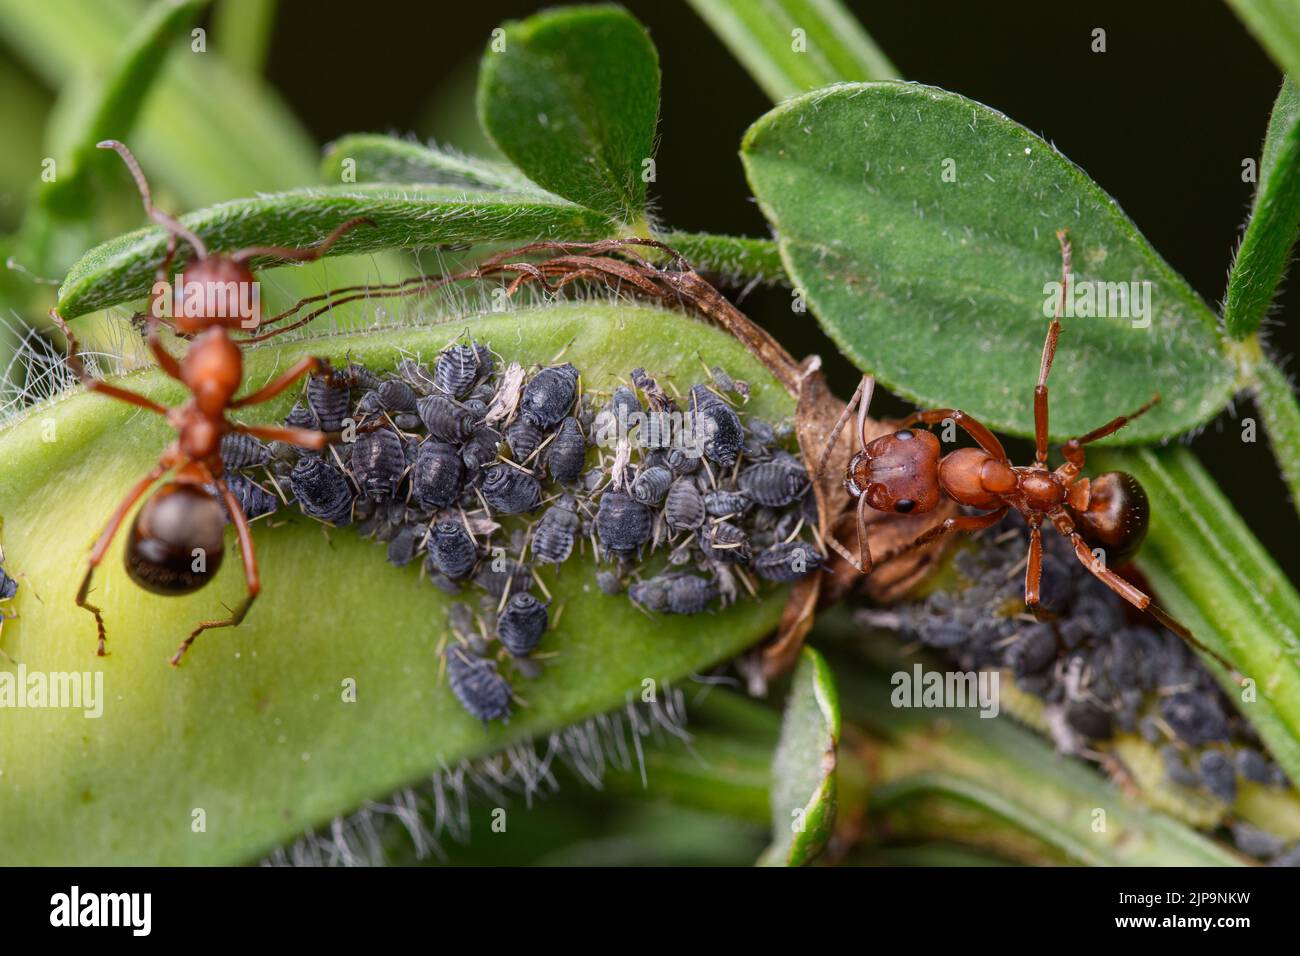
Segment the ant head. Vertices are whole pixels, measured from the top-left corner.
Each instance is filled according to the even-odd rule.
[[[865,495],[868,504],[875,510],[900,514],[923,513],[933,510],[941,500],[938,476],[940,445],[934,435],[924,430],[903,429],[877,438],[869,443],[850,461],[848,489],[854,497]]]
[[[213,578],[221,565],[224,549],[224,513],[218,501],[201,486],[186,482],[169,482],[157,490],[140,509],[133,523],[125,552],[125,563],[129,576],[144,589],[159,595],[180,595],[196,591]]]
[[[222,326],[228,329],[256,328],[260,320],[260,297],[255,277],[246,265],[231,256],[215,254],[195,261],[177,275],[173,316],[177,330],[183,333],[196,334],[215,326]]]
[[[1088,544],[1105,552],[1107,566],[1118,567],[1136,555],[1146,535],[1150,511],[1147,495],[1137,478],[1128,473],[1109,472],[1092,479],[1080,479],[1071,486],[1067,506],[1079,532]]]

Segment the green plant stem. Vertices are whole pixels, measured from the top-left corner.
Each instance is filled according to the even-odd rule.
[[[671,230],[656,237],[681,253],[697,271],[715,274],[737,281],[757,281],[764,284],[789,284],[776,244],[773,240]]]
[[[1265,356],[1254,367],[1253,395],[1269,438],[1273,452],[1289,491],[1293,506],[1300,510],[1300,406],[1297,401],[1294,387],[1286,375],[1272,360]]]
[[[689,0],[696,12],[717,34],[773,102],[838,81],[867,81],[899,78],[899,72],[849,11],[837,0]]]

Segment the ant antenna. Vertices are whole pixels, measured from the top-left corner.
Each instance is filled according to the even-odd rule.
[[[123,160],[135,181],[141,195],[145,211],[150,218],[171,233],[187,241],[195,250],[200,258],[207,258],[208,254],[205,244],[196,234],[182,225],[176,218],[157,208],[152,203],[150,187],[135,157],[123,143],[115,140],[105,140],[96,144],[98,148],[115,150]]]

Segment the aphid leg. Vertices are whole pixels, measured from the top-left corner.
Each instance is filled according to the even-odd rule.
[[[237,498],[231,491],[223,478],[215,478],[214,482],[224,501],[237,533],[245,574],[247,594],[243,602],[234,610],[229,618],[202,622],[179,646],[168,662],[174,667],[179,666],[185,654],[197,636],[205,630],[237,626],[241,623],[260,591],[260,581],[249,522]]]
[[[858,410],[857,431],[861,448],[865,443],[864,429],[866,416],[874,391],[874,376],[865,375],[831,431],[813,477],[814,482],[820,481],[830,456],[836,446],[839,436],[854,410],[856,405]]]
[[[180,223],[177,219],[153,206],[149,184],[134,156],[124,144],[115,140],[106,140],[95,144],[102,149],[112,149],[117,152],[127,166],[138,188],[146,214],[170,234],[186,240],[193,247],[200,258],[206,258],[208,253],[204,242],[194,233]]]
[[[333,373],[328,364],[317,357],[308,356],[301,359],[278,377],[252,393],[230,403],[229,408],[241,408],[259,404],[265,402],[286,390],[306,374]]]
[[[1047,382],[1062,329],[1060,321],[1064,308],[1071,271],[1072,253],[1067,231],[1063,229],[1056,233],[1061,246],[1062,274],[1060,294],[1057,300],[1054,316],[1045,340],[1040,365],[1040,373],[1034,396],[1036,462],[1041,465],[1046,462],[1048,454],[1048,391]]]
[[[78,377],[85,388],[151,411],[161,415],[166,415],[168,411],[166,407],[130,390],[112,385],[91,375],[86,371],[79,355],[79,343],[65,321],[56,309],[51,309],[50,316],[65,337],[69,350],[64,362]]]
[[[1062,446],[1061,451],[1067,462],[1057,471],[1072,478],[1082,471],[1085,461],[1083,446],[1112,434],[1149,410],[1161,400],[1161,396],[1157,394],[1137,410],[1126,415],[1121,415],[1104,425],[1082,436],[1072,439]]]
[[[1188,629],[1153,602],[1150,596],[1099,561],[1082,537],[1075,529],[1068,515],[1062,511],[1050,516],[1057,529],[1071,541],[1077,559],[1096,577],[1123,599],[1139,610],[1146,612],[1190,645],[1219,663],[1239,685],[1244,684],[1244,677],[1224,657],[1195,638]]]
[[[78,591],[76,599],[77,605],[93,614],[96,622],[98,642],[96,655],[105,656],[106,631],[100,608],[92,604],[87,599],[95,570],[102,561],[111,543],[131,509],[156,481],[168,470],[166,465],[159,463],[146,476],[136,483],[122,500],[104,528],[91,550],[88,566]]]
[[[250,425],[235,422],[230,425],[232,431],[248,434],[265,441],[280,441],[313,450],[323,450],[329,443],[329,434],[319,431],[286,426],[272,426]]]
[[[928,425],[940,424],[947,419],[951,419],[966,432],[989,454],[1000,461],[1009,464],[1009,460],[999,440],[986,426],[959,409],[940,408],[914,412],[898,424],[898,430],[906,429],[919,422]]]
[[[317,260],[326,254],[344,234],[362,224],[377,228],[376,222],[368,217],[355,217],[337,227],[319,243],[304,247],[261,246],[250,247],[231,253],[230,258],[239,263],[244,263],[255,257],[271,257],[300,262],[309,262]]]
[[[940,539],[952,533],[974,533],[992,526],[1002,519],[1009,510],[1009,506],[1003,506],[995,511],[978,515],[961,515],[949,518],[925,531],[909,543],[893,549],[878,559],[876,563],[883,564],[919,547]]]

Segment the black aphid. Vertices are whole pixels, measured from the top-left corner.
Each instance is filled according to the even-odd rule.
[[[508,590],[511,594],[529,589],[533,582],[531,569],[513,558],[496,557],[482,563],[474,578],[474,583],[483,589],[495,599],[500,599]]]
[[[759,553],[752,561],[754,569],[759,576],[767,580],[779,582],[788,582],[797,580],[821,567],[823,559],[821,554],[810,544],[802,541],[793,541],[776,545]]]
[[[439,395],[431,395],[418,400],[417,409],[421,420],[432,438],[439,441],[459,443],[469,436],[474,430],[476,423],[472,415],[449,398]]]
[[[313,429],[317,428],[316,418],[312,411],[301,402],[297,402],[291,409],[285,419],[285,424],[291,427]]]
[[[1215,698],[1192,692],[1180,692],[1165,698],[1161,703],[1161,713],[1166,723],[1185,743],[1195,746],[1229,739],[1228,725],[1222,710]]]
[[[631,371],[630,376],[635,386],[645,395],[651,411],[663,412],[678,411],[678,407],[675,401],[658,384],[655,379],[649,376],[644,368],[637,367]]]
[[[222,437],[220,446],[223,463],[227,469],[243,469],[263,465],[269,462],[271,457],[270,448],[260,440],[248,434],[237,432],[231,432]]]
[[[495,514],[519,514],[534,510],[540,504],[541,496],[540,484],[535,476],[509,464],[500,464],[484,469],[482,481],[480,488],[484,499]]]
[[[605,594],[612,596],[620,594],[623,590],[623,586],[617,574],[609,570],[602,570],[597,572],[596,579],[598,588]]]
[[[477,548],[462,522],[453,518],[437,522],[427,541],[426,547],[429,563],[433,568],[452,580],[458,580],[468,575],[477,561]]]
[[[460,451],[456,446],[448,443],[429,441],[420,445],[412,470],[411,479],[412,498],[422,509],[435,510],[447,507],[459,499],[465,479],[465,470]]]
[[[528,421],[541,429],[549,429],[559,422],[568,414],[574,403],[579,373],[573,365],[566,363],[560,366],[543,368],[524,386],[520,403],[520,414]]]
[[[744,432],[739,418],[735,411],[715,393],[702,384],[691,387],[690,400],[697,440],[702,440],[704,456],[723,467],[731,467],[735,462],[744,442]]]
[[[745,493],[723,489],[711,489],[703,493],[704,506],[707,513],[714,517],[730,517],[744,514],[753,503]]]
[[[427,366],[411,358],[405,358],[398,363],[395,371],[398,377],[416,393],[420,395],[429,394],[434,388],[434,377]]]
[[[572,553],[581,523],[577,513],[576,499],[571,495],[567,494],[562,496],[544,513],[534,529],[532,543],[532,552],[536,560],[541,563],[559,564],[567,560]]]
[[[721,521],[706,525],[699,535],[699,542],[702,552],[711,560],[731,564],[744,564],[750,561],[752,554],[747,535],[741,527],[726,521]]]
[[[294,466],[289,476],[289,483],[293,494],[304,514],[322,521],[337,525],[346,524],[350,519],[354,493],[351,485],[343,473],[322,456],[302,456]]]
[[[342,374],[352,387],[368,391],[378,389],[380,382],[379,377],[367,367],[358,363],[349,363]]]
[[[19,583],[5,571],[4,567],[0,567],[0,601],[10,600],[16,596],[19,588]]]
[[[581,427],[576,418],[565,417],[554,437],[543,453],[543,460],[548,475],[557,482],[566,483],[576,481],[581,474],[586,457],[587,446]]]
[[[472,389],[480,376],[480,354],[473,346],[462,344],[456,344],[442,351],[435,362],[434,373],[434,384],[443,393],[457,399],[465,397]]]
[[[794,458],[778,458],[773,460],[754,464],[741,471],[738,479],[740,487],[748,497],[760,504],[771,507],[782,507],[790,504],[802,497],[809,487],[809,480],[804,466]]]
[[[367,497],[383,501],[394,497],[406,468],[406,459],[401,440],[395,432],[386,427],[360,433],[353,444],[350,466],[362,494]]]
[[[530,458],[546,437],[546,432],[524,419],[518,418],[505,429],[505,439],[515,462],[523,464]]]
[[[648,610],[685,615],[697,614],[705,611],[718,596],[719,592],[717,585],[711,580],[690,574],[669,574],[634,583],[629,590],[629,598],[636,604]]]
[[[508,601],[497,620],[497,635],[502,644],[513,656],[525,656],[537,647],[549,624],[548,607],[528,592],[515,593]]]
[[[665,519],[670,529],[676,531],[697,529],[704,523],[706,512],[704,500],[694,480],[690,478],[677,478],[670,487],[665,499],[664,510]]]
[[[389,379],[382,382],[376,391],[377,396],[384,409],[391,413],[417,413],[417,394],[409,383],[400,379]]]
[[[644,415],[644,409],[633,390],[625,386],[619,386],[613,393],[608,408],[615,416],[620,426],[630,428],[635,426],[640,420],[639,416]]]
[[[1236,774],[1232,762],[1224,752],[1217,750],[1209,750],[1202,754],[1198,764],[1198,775],[1205,788],[1216,797],[1226,803],[1231,804],[1236,801],[1237,791]]]
[[[474,717],[484,722],[508,718],[510,714],[511,689],[504,677],[497,673],[495,662],[472,654],[468,649],[457,644],[452,644],[445,653],[449,686],[461,705]]]
[[[630,488],[632,496],[645,505],[658,506],[665,498],[673,482],[673,474],[669,469],[663,466],[654,465],[642,469],[633,481]]]
[[[237,500],[246,518],[250,520],[275,512],[281,505],[281,499],[245,476],[237,473],[229,473],[224,476],[226,484]],[[223,499],[219,499],[226,517],[227,523],[231,520]],[[215,494],[215,486],[204,486]]]
[[[489,426],[484,425],[476,429],[469,437],[461,449],[462,458],[467,472],[467,478],[477,477],[481,468],[498,458],[498,447],[501,441],[500,433]]]
[[[313,376],[307,380],[306,397],[308,407],[314,418],[314,427],[327,432],[336,432],[341,430],[345,419],[349,417],[350,395],[350,388],[347,383],[335,384],[329,378],[321,376]]]
[[[676,476],[692,475],[699,470],[703,459],[698,452],[690,451],[680,448],[672,448],[665,454],[665,463]]]
[[[387,551],[387,560],[392,564],[399,567],[407,565],[414,557],[424,530],[420,525],[407,523],[401,526],[396,535],[390,540]]]
[[[629,555],[650,540],[652,528],[652,516],[649,509],[626,493],[609,489],[602,495],[596,517],[596,529],[601,543],[607,552],[618,555]]]

